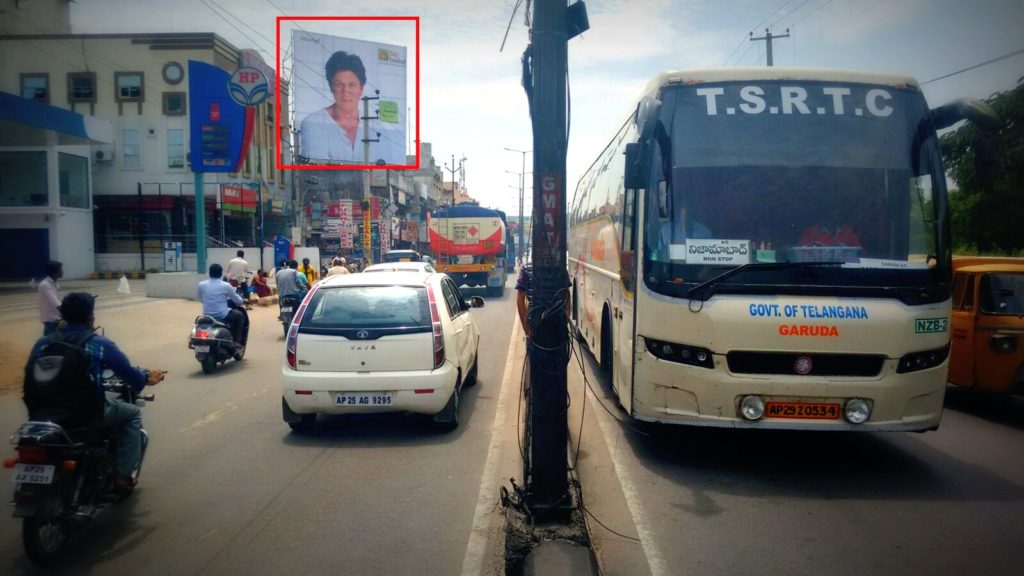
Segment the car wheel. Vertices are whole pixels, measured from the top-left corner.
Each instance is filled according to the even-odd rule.
[[[205,374],[211,374],[215,371],[216,365],[216,360],[212,353],[204,357],[201,361],[201,365],[202,369]]]
[[[299,422],[287,422],[292,431],[300,434],[312,432],[315,427],[316,419],[317,414],[313,413],[314,414],[302,414]]]
[[[433,417],[433,423],[436,428],[443,431],[451,431],[457,428],[459,423],[460,387],[457,385],[445,407]]]

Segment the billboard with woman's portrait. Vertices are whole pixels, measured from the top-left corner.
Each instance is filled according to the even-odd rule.
[[[406,165],[406,131],[407,115],[406,92],[406,47],[365,41],[302,31],[293,31],[293,46],[294,51],[291,86],[295,104],[295,122],[299,135],[299,154],[314,163],[323,164],[394,165]],[[376,98],[368,101],[368,115],[363,101],[363,97]],[[365,147],[365,140],[377,140],[369,143],[368,156]]]

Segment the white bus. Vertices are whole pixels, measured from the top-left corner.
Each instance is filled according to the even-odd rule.
[[[569,214],[569,272],[572,282],[572,318],[591,351],[607,371],[618,401],[632,417],[645,421],[721,427],[922,431],[936,429],[942,412],[950,338],[951,250],[946,186],[936,130],[968,117],[982,125],[996,120],[982,103],[961,101],[930,111],[914,79],[889,75],[805,69],[734,69],[664,73],[652,79],[635,109],[578,184]]]

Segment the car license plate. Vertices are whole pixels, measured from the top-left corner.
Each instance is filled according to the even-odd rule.
[[[23,464],[20,463],[15,465],[13,479],[14,483],[48,484],[52,484],[55,466],[51,465]]]
[[[196,352],[204,353],[208,353],[210,350],[210,346],[208,345],[198,345],[194,347],[194,348]]]
[[[839,403],[797,402],[787,402],[769,401],[766,406],[765,417],[770,418],[797,419],[826,420],[835,420],[840,418],[841,411]]]
[[[457,260],[458,264],[474,264],[474,259],[472,255],[459,255]]]
[[[336,406],[371,407],[383,407],[390,406],[394,403],[391,392],[360,392],[358,393],[337,393],[334,398]]]
[[[281,307],[281,313],[292,313],[293,309],[291,306],[284,306],[286,307]]]

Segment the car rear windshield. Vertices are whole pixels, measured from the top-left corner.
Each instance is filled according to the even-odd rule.
[[[388,285],[384,286],[347,286],[332,288],[322,288],[315,292],[301,323],[302,327],[343,328],[374,328],[429,327],[431,323],[425,286]]]

